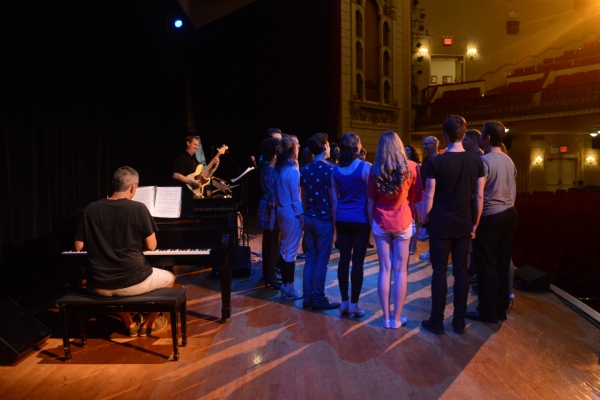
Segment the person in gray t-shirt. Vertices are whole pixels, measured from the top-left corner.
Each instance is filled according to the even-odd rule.
[[[502,143],[505,137],[505,129],[502,123],[495,121],[485,122],[481,132],[480,144],[484,149],[486,154],[482,158],[485,174],[484,198],[482,214],[476,236],[473,241],[473,248],[477,273],[479,305],[476,312],[467,312],[466,317],[472,319],[487,322],[496,323],[507,318],[506,313],[509,303],[509,272],[512,248],[513,232],[516,225],[516,211],[514,204],[516,193],[516,167],[510,158],[502,152]]]

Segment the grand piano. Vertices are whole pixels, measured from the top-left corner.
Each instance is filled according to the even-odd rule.
[[[158,246],[157,250],[144,253],[146,258],[151,265],[157,267],[170,267],[176,265],[212,266],[219,274],[222,303],[221,318],[224,323],[231,315],[231,284],[233,259],[238,248],[238,224],[237,215],[240,205],[231,198],[204,198],[194,200],[194,215],[175,219],[155,218],[159,230],[156,234]],[[88,261],[85,252],[62,251],[63,263],[72,270],[78,272],[72,280],[72,285],[81,285],[82,276],[81,272]],[[74,229],[70,236],[71,249]],[[70,226],[77,226],[72,221]]]

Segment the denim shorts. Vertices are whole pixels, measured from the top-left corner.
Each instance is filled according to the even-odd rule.
[[[406,240],[411,238],[416,232],[414,220],[409,227],[405,230],[397,232],[392,232],[386,231],[379,227],[373,219],[372,228],[372,232],[374,236],[389,236],[393,238],[393,239],[398,238],[402,240]]]

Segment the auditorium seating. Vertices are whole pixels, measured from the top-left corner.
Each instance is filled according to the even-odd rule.
[[[600,230],[600,191],[571,190],[559,190],[555,193],[548,191],[535,191],[531,193],[518,193],[516,203],[518,216],[513,243],[513,263],[517,266],[530,265],[548,274],[551,283],[579,298],[584,299],[592,307],[599,309],[600,303],[597,298],[600,294]]]
[[[600,63],[600,41],[584,43],[582,48],[571,50],[565,50],[562,55],[552,58],[547,58],[543,59],[542,64],[535,66],[518,67],[508,73],[509,76],[520,76],[544,72],[554,70],[558,70],[580,66],[591,65]]]

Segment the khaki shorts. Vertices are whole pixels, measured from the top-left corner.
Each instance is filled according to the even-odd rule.
[[[87,288],[88,293],[106,297],[126,297],[138,295],[150,292],[157,289],[172,286],[175,280],[175,276],[171,272],[156,268],[152,268],[152,274],[141,283],[126,288],[114,289],[114,290],[94,288],[89,286]]]

